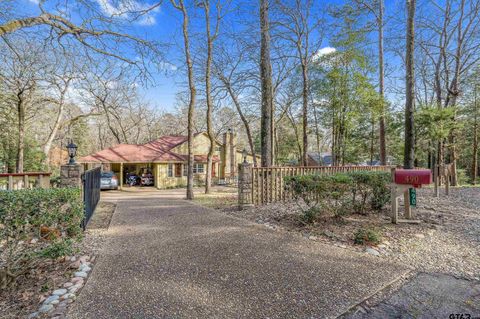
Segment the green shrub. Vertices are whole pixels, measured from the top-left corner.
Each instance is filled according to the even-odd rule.
[[[302,220],[307,224],[309,224],[313,223],[320,214],[321,213],[321,209],[318,207],[311,207],[303,212]]]
[[[288,176],[284,179],[287,190],[291,193],[293,198],[300,208],[303,214],[303,219],[311,223],[323,212],[331,212],[336,216],[342,215],[347,211],[346,206],[346,195],[351,188],[352,180],[350,177],[344,174],[337,174],[333,175],[316,175]]]
[[[388,185],[391,179],[390,173],[377,171],[359,171],[355,172],[347,173],[354,181],[352,191],[354,206],[358,213],[365,214],[370,208],[373,210],[381,210],[390,199],[390,189]]]
[[[371,210],[381,210],[389,200],[390,196],[390,189],[388,185],[390,181],[390,173],[384,172],[358,171],[360,172],[340,173],[329,175],[315,175],[289,176],[285,177],[285,187],[299,206],[303,214],[303,220],[312,223],[321,212],[329,212],[335,216],[340,216],[356,212],[364,214]]]
[[[4,288],[13,283],[17,277],[24,274],[33,267],[43,258],[56,258],[63,255],[72,253],[72,243],[82,235],[80,224],[83,218],[83,205],[79,189],[69,188],[61,188],[59,189],[33,189],[9,191],[0,191],[0,287]]]
[[[465,169],[457,169],[457,181],[458,185],[467,185],[472,183],[472,179],[471,177],[467,175],[467,170]]]
[[[321,211],[321,207],[318,206],[321,204],[321,196],[325,193],[327,185],[321,177],[317,175],[306,175],[300,176],[289,176],[285,177],[285,183],[286,187],[290,192],[303,214],[303,220],[308,223],[312,223]]]
[[[363,245],[366,244],[373,244],[375,245],[380,243],[381,239],[381,235],[379,231],[375,229],[371,228],[360,228],[355,232],[354,239],[355,244]]]
[[[351,210],[352,202],[348,195],[349,195],[351,191],[354,186],[354,181],[349,174],[342,173],[338,173],[338,174],[323,176],[328,186],[326,192],[324,196],[327,200],[326,199],[326,204],[330,209],[333,214],[337,217],[342,216],[348,214]]]

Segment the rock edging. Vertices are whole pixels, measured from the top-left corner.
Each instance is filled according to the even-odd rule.
[[[37,311],[32,313],[27,317],[28,319],[39,318],[53,318],[58,319],[63,318],[69,305],[74,302],[78,293],[85,284],[85,282],[91,272],[95,256],[92,257],[88,256],[82,256],[78,258],[74,256],[72,257],[67,257],[66,260],[71,262],[69,267],[76,270],[73,277],[62,285],[62,287],[56,289],[47,297],[42,300],[40,306]]]

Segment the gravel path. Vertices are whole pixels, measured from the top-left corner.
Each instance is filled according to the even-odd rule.
[[[117,202],[117,209],[107,234],[105,246],[97,258],[96,264],[86,285],[68,313],[67,318],[288,318],[335,317],[406,273],[407,269],[381,259],[312,241],[287,232],[273,231],[245,220],[228,216],[183,200],[148,194],[145,198],[138,195],[124,198],[116,193],[111,195]]]
[[[425,226],[431,228],[420,231],[423,236],[403,238],[396,247],[392,248],[392,259],[411,265],[419,271],[448,273],[457,276],[473,279],[480,280],[480,188],[452,188],[450,196],[434,197],[432,189],[424,189],[419,191],[419,198],[417,210],[417,217],[424,221]]]
[[[373,248],[380,258],[409,266],[417,271],[434,273],[439,272],[470,279],[480,280],[480,188],[451,188],[450,195],[437,198],[433,196],[433,189],[429,188],[418,190],[417,208],[413,209],[417,219],[423,220],[421,224],[401,224],[395,225],[390,222],[390,211],[388,206],[383,212],[366,216],[358,215],[347,216],[341,224],[331,218],[327,218],[322,222],[308,226],[302,225],[298,222],[300,213],[296,205],[292,203],[278,203],[255,208],[245,211],[227,210],[227,214],[247,219],[274,229],[292,230],[319,241],[323,241],[355,251],[364,251],[365,247],[358,245],[354,245],[353,235],[358,228],[373,227],[379,230],[382,236],[382,242],[377,246]]]

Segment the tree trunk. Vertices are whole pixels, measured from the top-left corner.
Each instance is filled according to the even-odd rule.
[[[179,0],[179,5],[176,4],[174,0],[171,1],[175,8],[181,11],[183,16],[183,22],[182,29],[184,41],[184,51],[188,74],[188,81],[190,96],[188,110],[188,124],[187,122],[188,140],[187,144],[188,150],[188,158],[187,181],[187,186],[186,197],[189,201],[194,199],[193,188],[194,181],[193,176],[193,172],[194,156],[193,152],[194,134],[193,132],[194,128],[194,111],[196,96],[196,89],[194,81],[193,63],[190,52],[190,45],[188,29],[189,20],[187,10],[184,3],[184,0]]]
[[[378,27],[378,32],[379,68],[379,92],[381,100],[381,105],[379,123],[379,133],[380,155],[380,159],[381,165],[386,165],[386,143],[385,120],[385,112],[384,89],[384,57],[383,24],[384,2],[383,0],[379,0]]]
[[[460,15],[458,20],[457,31],[457,44],[455,58],[455,70],[454,77],[452,81],[452,87],[450,91],[452,96],[452,107],[454,108],[454,112],[452,120],[454,124],[456,121],[457,104],[457,100],[459,93],[459,89],[461,62],[461,58],[463,54],[463,22],[464,14],[465,0],[460,1]],[[451,182],[452,186],[458,186],[457,162],[456,139],[456,130],[454,126],[450,132],[449,141],[451,145],[450,154],[450,159],[452,166],[452,177]]]
[[[17,148],[16,171],[18,173],[23,173],[24,169],[24,159],[25,137],[25,106],[23,96],[23,91],[17,95],[18,99],[17,104],[18,128],[18,143]]]
[[[446,1],[445,6],[445,13],[443,25],[439,42],[439,52],[438,63],[436,67],[435,76],[437,105],[438,109],[442,107],[442,90],[441,81],[442,77],[440,73],[442,65],[444,70],[445,83],[449,84],[449,74],[447,65],[448,63],[447,58],[447,54],[446,49],[449,44],[449,33],[448,31],[449,21],[451,21],[451,1]],[[445,151],[446,139],[441,139],[438,143],[437,157],[437,161],[439,165],[443,165],[445,162]],[[448,93],[445,102],[445,107],[448,107]]]
[[[337,131],[336,124],[336,117],[335,106],[333,103],[332,108],[332,124],[331,122],[332,127],[332,131],[331,138],[332,142],[331,148],[332,166],[335,166],[336,164],[337,157],[336,154],[336,148],[337,134],[336,129]],[[334,89],[335,91],[335,86]]]
[[[303,127],[303,145],[302,162],[303,166],[307,166],[308,139],[308,81],[308,65],[305,56],[302,60],[302,77],[303,81],[302,100],[302,105]]]
[[[262,165],[264,167],[272,166],[272,123],[273,98],[272,75],[272,70],[270,58],[270,44],[269,21],[269,0],[260,0],[260,18],[261,40],[260,64],[261,86],[262,103],[261,118],[261,143]]]
[[[299,155],[300,160],[302,160],[302,155],[303,153],[302,148],[302,144],[300,141],[300,137],[298,131],[298,129],[292,114],[288,113],[287,116],[291,124],[295,134],[295,137]]]
[[[478,122],[477,89],[477,85],[475,85],[474,92],[474,121],[473,140],[472,161],[472,184],[476,185],[476,181],[478,173]]]
[[[205,17],[206,24],[207,44],[207,56],[205,78],[206,99],[207,107],[207,133],[210,141],[210,145],[207,157],[207,164],[205,186],[205,192],[206,194],[210,193],[211,189],[212,177],[212,158],[214,153],[215,147],[216,142],[215,137],[213,130],[212,117],[213,106],[211,94],[211,79],[210,81],[212,59],[213,49],[213,41],[212,37],[210,33],[210,12],[209,1],[205,0],[203,4],[204,4]],[[217,24],[218,27],[218,21]]]
[[[321,151],[320,142],[320,133],[318,120],[318,116],[316,108],[314,107],[313,111],[314,113],[315,130],[316,140],[316,146],[318,154],[320,155]]]
[[[229,94],[233,101],[239,115],[245,128],[247,136],[250,149],[253,156],[253,159],[254,167],[258,166],[255,149],[254,145],[251,131],[249,123],[242,111],[240,104],[236,95],[233,91],[233,90],[228,80],[221,76],[222,81],[226,87]]]
[[[64,109],[64,104],[60,103],[59,107],[59,111],[57,114],[57,116],[53,127],[52,130],[49,135],[46,142],[43,147],[43,151],[48,166],[50,166],[49,154],[54,140],[60,127],[60,124],[63,117]]]
[[[370,165],[373,165],[374,155],[374,150],[375,132],[375,123],[373,114],[372,113],[371,125],[371,129],[370,146]],[[382,165],[384,165],[383,163]]]
[[[414,149],[415,145],[414,126],[414,115],[415,105],[414,78],[414,23],[416,0],[407,0],[407,8],[408,14],[407,23],[406,46],[406,94],[405,117],[405,140],[404,163],[404,168],[409,169],[414,168]]]
[[[60,128],[63,117],[65,106],[65,96],[71,82],[71,78],[66,80],[64,88],[60,91],[60,99],[58,102],[59,108],[55,122],[53,127],[51,131],[43,148],[43,152],[45,155],[46,161],[48,166],[50,166],[49,154],[54,140],[55,139]]]

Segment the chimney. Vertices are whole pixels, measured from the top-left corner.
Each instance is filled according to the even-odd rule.
[[[224,177],[227,178],[235,176],[236,168],[236,135],[230,127],[223,135],[223,153],[224,151],[223,158],[223,167]]]

